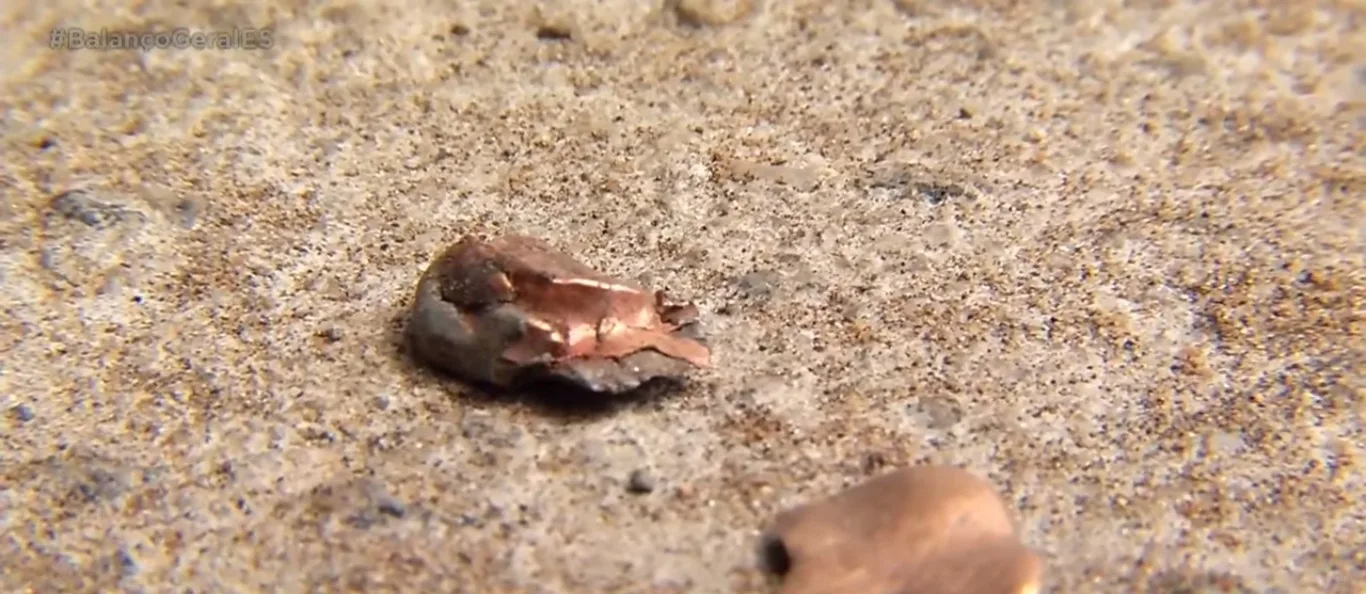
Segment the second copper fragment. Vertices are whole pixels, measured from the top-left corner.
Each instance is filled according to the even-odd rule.
[[[1007,508],[991,485],[964,470],[942,466],[919,466],[885,474],[823,500],[781,513],[766,534],[766,555],[773,570],[783,574],[782,594],[1031,594],[1038,591],[1044,569],[1040,558],[1019,541]]]

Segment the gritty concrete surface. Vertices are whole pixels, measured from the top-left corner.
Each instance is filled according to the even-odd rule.
[[[0,307],[0,590],[43,592],[418,592],[519,593],[772,592],[755,565],[756,536],[776,511],[917,460],[961,465],[990,479],[1017,509],[1024,539],[1047,557],[1053,592],[1360,592],[1366,556],[1363,468],[1363,197],[1366,191],[1366,10],[1361,1],[985,0],[500,2],[47,2],[5,2],[0,70]],[[564,417],[523,400],[499,401],[413,365],[398,343],[418,273],[440,247],[469,232],[534,232],[592,265],[699,303],[717,361],[684,391],[588,417]],[[130,29],[274,27],[271,50],[52,51],[47,32],[57,26]],[[630,475],[643,468],[654,480],[649,492],[632,493]]]

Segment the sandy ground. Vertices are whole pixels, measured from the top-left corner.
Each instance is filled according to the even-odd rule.
[[[1017,508],[1025,539],[1048,557],[1052,592],[1361,592],[1366,553],[1363,451],[1366,134],[1366,6],[1359,0],[1225,2],[936,0],[706,2],[386,3],[5,2],[0,148],[0,591],[692,593],[772,591],[755,564],[755,536],[776,511],[905,463],[932,461],[961,465],[990,478]],[[717,362],[682,391],[593,416],[566,417],[522,400],[498,400],[413,365],[398,339],[413,286],[431,255],[465,233],[534,232],[591,264],[699,303]],[[135,30],[273,28],[271,49],[61,52],[47,44],[54,26]],[[626,477],[639,468],[653,475],[652,493],[629,493]]]

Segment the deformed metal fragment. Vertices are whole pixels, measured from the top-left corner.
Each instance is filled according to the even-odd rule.
[[[599,273],[536,238],[512,234],[487,241],[470,235],[439,254],[419,281],[407,330],[416,355],[437,368],[471,379],[503,387],[554,377],[596,392],[623,393],[657,377],[679,378],[691,369],[710,365],[710,350],[699,339],[696,307],[669,303],[665,295]]]
[[[943,466],[918,466],[884,474],[831,497],[781,513],[765,536],[765,555],[770,569],[783,575],[782,594],[1030,594],[1038,593],[1044,568],[1040,558],[1018,540],[1013,522],[1001,498],[987,482],[961,469]]]

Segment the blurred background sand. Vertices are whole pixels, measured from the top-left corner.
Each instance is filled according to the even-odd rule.
[[[927,460],[964,466],[996,483],[1017,509],[1025,539],[1048,557],[1053,592],[1360,592],[1363,574],[1363,227],[1366,186],[1366,6],[1359,1],[937,0],[662,2],[75,2],[6,2],[0,63],[0,351],[0,590],[44,592],[770,592],[755,566],[755,536],[775,512],[900,465]],[[413,283],[433,253],[465,233],[534,232],[592,265],[699,303],[717,362],[682,392],[590,418],[564,418],[524,403],[500,403],[412,365],[398,341]],[[47,44],[53,27],[145,31],[271,28],[273,47],[253,50],[58,51]],[[654,491],[630,494],[626,477],[642,468]]]

